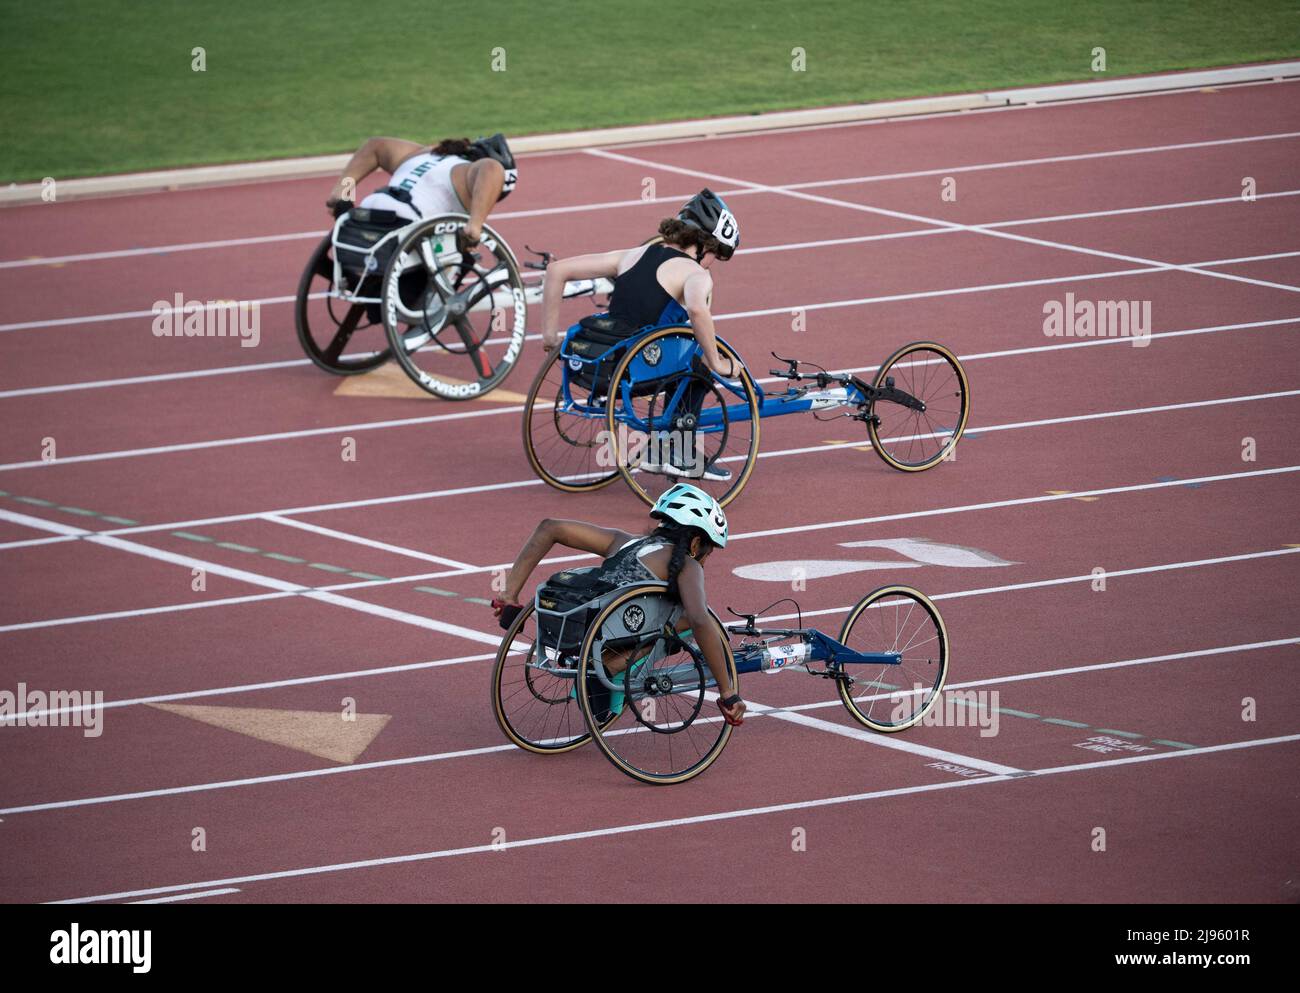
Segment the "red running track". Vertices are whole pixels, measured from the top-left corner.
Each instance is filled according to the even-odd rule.
[[[286,299],[324,222],[322,183],[294,181],[9,209],[0,241],[0,688],[102,690],[104,732],[0,725],[0,892],[7,901],[183,899],[270,901],[710,899],[722,866],[740,900],[1296,901],[1300,630],[1296,623],[1300,395],[1300,105],[1291,82],[529,157],[520,190],[494,222],[509,239],[565,253],[638,242],[673,203],[706,183],[734,198],[747,249],[716,273],[721,330],[759,369],[771,349],[841,368],[870,368],[904,340],[937,338],[966,359],[975,410],[957,461],[913,477],[890,472],[845,426],[789,417],[763,424],[763,459],[730,516],[735,542],[709,562],[712,602],[757,608],[790,592],[782,563],[847,562],[856,570],[809,580],[797,597],[810,622],[836,632],[846,608],[876,584],[904,580],[937,597],[954,641],[950,688],[988,693],[994,727],[918,727],[890,741],[839,734],[852,723],[822,682],[795,674],[747,677],[745,697],[786,714],[752,716],[713,768],[692,783],[657,791],[627,781],[591,749],[552,759],[523,754],[503,741],[487,705],[490,576],[544,514],[640,528],[644,510],[620,485],[582,497],[552,492],[531,477],[519,443],[519,404],[505,392],[472,404],[334,396],[336,383],[301,359]],[[388,723],[352,761],[331,760],[193,720],[156,704],[335,712],[345,697]],[[263,300],[261,344],[153,338],[148,310],[175,295]],[[1043,305],[1074,296],[1151,302],[1150,344],[1044,337]],[[922,564],[898,549],[901,538],[979,549],[1005,564],[979,568]],[[541,355],[531,344],[504,390],[522,392]],[[350,603],[326,603],[303,594],[339,585]],[[358,462],[339,460],[341,437],[357,439]],[[205,589],[193,589],[190,559],[208,568]],[[648,177],[663,202],[640,199]]]

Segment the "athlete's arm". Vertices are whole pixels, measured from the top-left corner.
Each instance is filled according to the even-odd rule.
[[[494,159],[484,158],[469,164],[465,179],[469,192],[469,221],[463,230],[462,237],[468,248],[477,245],[481,237],[482,227],[488,215],[498,201],[505,179],[505,171],[502,165]]]
[[[713,620],[708,610],[705,592],[703,567],[694,559],[688,558],[678,576],[678,591],[685,615],[717,685],[720,698],[725,699],[737,694],[737,689],[731,678],[726,665],[725,651]],[[745,713],[745,704],[742,699],[729,708],[722,708],[729,721],[737,724]]]
[[[355,200],[357,187],[362,180],[378,169],[382,169],[390,174],[406,159],[425,150],[424,146],[402,139],[379,137],[372,137],[367,140],[351,158],[333,189],[326,203],[327,208],[332,210],[339,200]]]
[[[705,360],[709,368],[720,376],[733,377],[738,374],[728,357],[725,361],[718,351],[711,309],[712,280],[707,271],[701,270],[688,277],[683,286],[683,305],[687,311],[694,334],[704,353]]]
[[[518,603],[518,597],[533,570],[556,543],[568,547],[606,557],[633,536],[618,529],[603,528],[592,524],[568,520],[543,519],[539,524],[521,550],[507,577],[502,599],[508,603]]]
[[[610,252],[585,255],[554,261],[547,266],[543,289],[543,346],[548,351],[557,346],[562,338],[565,330],[561,324],[560,309],[565,283],[574,279],[614,278],[618,275],[621,262],[628,253],[628,249]]]

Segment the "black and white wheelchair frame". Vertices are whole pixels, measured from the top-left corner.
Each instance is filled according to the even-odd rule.
[[[516,746],[539,754],[568,752],[594,739],[602,754],[621,771],[639,781],[657,785],[682,782],[702,773],[722,752],[732,729],[707,702],[716,697],[716,684],[692,631],[676,631],[684,609],[667,595],[665,582],[645,582],[620,587],[566,610],[546,609],[537,594],[515,620],[499,648],[493,678],[493,704],[498,725]],[[709,612],[735,681],[735,666],[721,621]],[[611,651],[629,660],[623,671],[612,675],[605,663]],[[571,624],[581,630],[580,641],[568,631]],[[610,705],[619,693],[624,697],[617,707]],[[545,635],[544,626],[555,632],[553,638]],[[592,695],[604,690],[600,703]]]
[[[483,225],[479,245],[462,252],[459,237],[469,218],[466,214],[452,213],[414,220],[389,230],[371,244],[349,239],[349,218],[366,210],[354,208],[338,217],[330,233],[319,243],[299,285],[295,318],[299,339],[307,355],[318,367],[339,375],[361,374],[395,358],[409,378],[427,393],[447,400],[467,400],[482,396],[503,382],[519,358],[526,338],[527,304],[541,301],[541,283],[527,284],[511,247],[491,225]],[[566,296],[593,295],[610,290],[596,281],[566,285]],[[358,332],[383,326],[385,341]],[[345,253],[358,264],[344,266]]]

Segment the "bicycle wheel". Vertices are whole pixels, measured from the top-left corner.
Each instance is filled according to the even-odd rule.
[[[860,652],[901,652],[901,664],[855,665],[845,666],[855,681],[851,687],[846,680],[837,681],[841,701],[856,720],[874,731],[892,733],[911,727],[923,718],[939,700],[948,673],[949,639],[940,614],[932,601],[919,591],[903,585],[883,586],[867,595],[850,611],[838,638],[843,645]]]
[[[606,422],[604,414],[605,400],[582,388],[573,377],[568,377],[568,400],[565,399],[566,373],[557,348],[547,355],[531,387],[526,400],[523,421],[524,450],[535,473],[550,486],[566,492],[591,491],[608,485],[620,476],[608,458],[608,446],[602,448]]]
[[[426,392],[448,400],[469,400],[483,395],[502,383],[514,366],[525,342],[526,310],[525,287],[512,251],[496,232],[484,224],[480,244],[471,252],[461,253],[456,238],[467,222],[466,215],[451,214],[430,218],[412,227],[400,241],[384,272],[382,316],[389,345],[404,371]]]
[[[882,364],[873,382],[873,387],[885,393],[873,403],[870,413],[876,416],[868,422],[868,432],[873,448],[887,464],[902,471],[921,471],[932,467],[948,457],[964,432],[969,413],[969,385],[964,369],[955,355],[944,346],[930,342],[915,342],[899,349]]]
[[[354,333],[378,326],[368,313],[366,305],[349,303],[332,295],[334,275],[330,236],[326,235],[315,249],[298,285],[295,307],[295,322],[299,341],[308,357],[321,369],[337,375],[352,375],[368,371],[386,362],[391,354],[374,331],[354,341]]]
[[[539,660],[534,604],[527,603],[507,632],[497,652],[492,679],[493,711],[499,726],[509,740],[522,749],[543,754],[553,754],[572,750],[587,742],[590,736],[576,697],[571,695],[575,686],[576,656],[558,658],[553,650],[543,649]]]
[[[675,627],[681,609],[666,597],[663,583],[634,584],[617,594],[593,620],[581,645],[577,685],[580,707],[599,749],[612,764],[631,778],[654,786],[684,782],[704,772],[719,756],[733,732],[713,703],[715,695],[704,657],[698,646],[698,632],[665,633],[664,626]],[[621,709],[595,673],[618,657],[628,665],[610,680],[625,694]],[[710,611],[713,630],[708,634],[721,639],[731,680],[738,686],[734,660],[721,621]]]
[[[732,358],[741,374],[738,382],[726,381],[703,370],[702,360],[694,361],[699,347],[689,326],[675,326],[656,330],[637,340],[614,369],[607,409],[608,441],[619,473],[641,500],[651,507],[662,492],[685,480],[707,491],[724,507],[737,497],[752,473],[758,455],[760,430],[758,391],[740,357],[720,339],[717,346],[721,356]]]

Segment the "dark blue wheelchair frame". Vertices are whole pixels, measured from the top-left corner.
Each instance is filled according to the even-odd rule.
[[[703,366],[703,349],[693,337],[663,338],[651,354],[649,349],[638,351],[627,369],[632,374],[619,384],[609,383],[609,387],[618,389],[616,421],[648,434],[665,431],[672,427],[686,391],[706,372],[711,385],[736,397],[738,401],[700,411],[692,429],[706,435],[725,431],[728,424],[752,419],[743,382],[732,382]],[[855,376],[824,373],[800,374],[797,361],[776,357],[788,364],[787,370],[773,369],[770,374],[793,381],[808,380],[817,386],[791,387],[779,394],[765,393],[759,383],[751,378],[760,418],[844,406],[857,407],[857,412],[847,416],[866,422],[876,420],[872,408],[876,400],[884,399],[912,409],[923,410],[925,404],[888,382],[883,388],[872,386]],[[593,381],[603,363],[611,372],[623,355],[657,330],[679,327],[690,330],[684,309],[673,315],[667,311],[660,322],[643,327],[593,358],[575,355],[570,347],[574,338],[584,330],[580,323],[569,327],[559,350],[563,374],[557,412],[589,419],[606,419],[609,397],[593,389],[587,402],[574,397],[571,377],[590,365]],[[632,401],[639,384],[678,377],[660,412],[649,421],[636,414]],[[739,354],[724,338],[717,338],[734,354]]]

